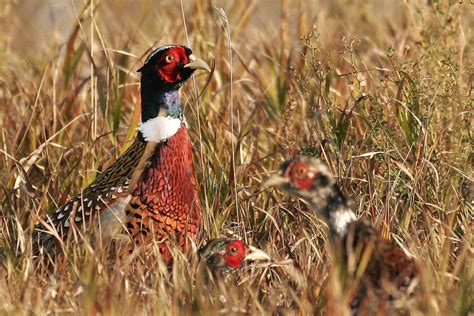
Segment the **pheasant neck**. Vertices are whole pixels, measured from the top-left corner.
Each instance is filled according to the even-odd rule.
[[[179,97],[178,89],[166,89],[154,80],[143,80],[142,77],[141,86],[141,96],[142,108],[141,112],[142,116],[142,122],[146,122],[151,119],[155,118],[162,113],[165,113],[172,118],[179,118],[182,116],[182,112]]]
[[[315,210],[323,219],[329,227],[331,239],[334,240],[339,237],[344,237],[347,233],[349,224],[357,220],[357,217],[350,207],[348,200],[344,197],[342,193],[335,184],[334,187],[321,190],[318,195],[313,197],[310,204],[313,210]]]
[[[176,134],[181,125],[184,120],[181,109],[178,91],[177,89],[171,90],[157,89],[156,86],[151,86],[148,81],[142,82],[142,121],[138,128],[146,142],[163,142]]]

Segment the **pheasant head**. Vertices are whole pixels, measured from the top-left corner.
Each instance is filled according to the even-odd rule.
[[[142,67],[137,71],[141,73],[141,100],[142,107],[141,111],[142,121],[140,129],[146,141],[162,141],[153,135],[153,130],[158,126],[165,131],[166,136],[174,131],[179,124],[178,119],[182,119],[182,112],[178,92],[179,89],[191,76],[197,69],[211,71],[210,67],[202,60],[197,58],[188,47],[180,45],[168,45],[156,49],[149,54]],[[166,134],[166,129],[171,130]]]
[[[199,252],[201,257],[206,263],[209,269],[214,273],[218,273],[225,274],[233,270],[241,268],[246,261],[253,261],[268,260],[271,258],[265,252],[255,247],[248,245],[241,240],[222,238],[214,239],[208,242]]]
[[[346,233],[348,224],[356,220],[356,216],[350,207],[349,202],[342,194],[338,187],[335,179],[325,164],[318,159],[307,156],[298,156],[283,163],[278,174],[274,175],[267,180],[266,186],[276,186],[303,199],[317,215],[321,219],[327,223],[330,229],[331,235],[343,235]]]

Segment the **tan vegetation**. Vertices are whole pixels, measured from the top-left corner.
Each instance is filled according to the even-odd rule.
[[[0,7],[0,239],[7,265],[0,273],[0,314],[177,314],[268,313],[277,311],[292,314],[325,313],[342,298],[334,288],[324,291],[328,282],[326,229],[301,202],[272,189],[263,189],[261,183],[283,160],[300,151],[321,157],[339,178],[343,191],[354,199],[356,211],[416,258],[423,272],[419,294],[393,303],[414,315],[465,315],[473,312],[473,227],[474,173],[473,131],[474,25],[473,5],[466,1],[201,1],[152,1],[7,1]],[[112,263],[103,251],[92,247],[70,246],[68,259],[57,263],[54,274],[36,266],[31,257],[30,232],[39,219],[89,183],[131,143],[139,120],[138,69],[148,49],[169,43],[188,43],[197,56],[216,63],[212,80],[198,100],[207,78],[200,74],[183,88],[182,99],[193,139],[205,213],[205,239],[234,234],[267,251],[274,259],[267,264],[258,264],[235,275],[225,285],[206,287],[195,273],[196,259],[177,254],[172,273],[162,266],[150,266],[145,259]],[[16,237],[21,257],[14,257]]]

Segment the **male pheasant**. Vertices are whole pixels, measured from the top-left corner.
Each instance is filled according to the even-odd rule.
[[[351,207],[351,201],[345,198],[328,169],[320,160],[305,156],[298,156],[293,159],[283,163],[279,175],[274,175],[266,182],[267,186],[276,186],[303,199],[316,214],[316,215],[328,225],[332,253],[335,260],[339,260],[342,267],[341,280],[352,273],[354,280],[360,278],[356,286],[348,287],[349,301],[353,313],[382,315],[386,313],[386,303],[392,299],[394,291],[404,293],[410,285],[416,285],[415,279],[419,273],[414,260],[406,255],[402,249],[391,242],[381,237],[379,233],[374,230],[370,224],[363,220],[357,220],[356,216]]]
[[[202,210],[198,194],[198,187],[193,164],[192,146],[188,135],[187,126],[181,107],[178,90],[197,69],[210,70],[209,66],[203,61],[196,58],[188,47],[175,45],[161,47],[151,52],[142,67],[138,70],[141,74],[141,121],[136,139],[126,151],[92,183],[46,218],[43,222],[34,228],[33,237],[33,252],[35,256],[45,252],[52,255],[57,249],[58,243],[79,232],[93,233],[94,238],[99,231],[101,238],[112,238],[125,230],[136,244],[148,243],[152,240],[163,241],[159,249],[165,263],[171,263],[171,254],[168,248],[171,239],[176,241],[182,249],[186,248],[187,239],[195,240],[201,231]]]
[[[212,239],[202,248],[199,251],[200,256],[212,274],[219,276],[223,276],[234,270],[240,269],[245,261],[253,261],[268,260],[271,258],[265,252],[257,248],[247,244],[240,240],[225,238]]]

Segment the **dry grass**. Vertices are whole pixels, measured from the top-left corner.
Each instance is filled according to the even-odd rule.
[[[0,314],[141,314],[260,313],[281,312],[307,314],[315,309],[325,312],[328,299],[322,291],[327,282],[325,228],[302,203],[278,192],[261,188],[262,180],[284,160],[299,150],[321,156],[339,178],[343,190],[355,199],[357,212],[416,257],[423,271],[420,295],[399,303],[413,314],[465,315],[473,312],[473,162],[473,78],[474,16],[469,1],[314,1],[238,1],[217,3],[215,8],[209,1],[183,1],[184,12],[177,1],[94,1],[88,4],[67,1],[19,2],[13,0],[0,8],[0,138],[0,180],[1,239],[8,263],[0,282]],[[189,43],[197,56],[217,61],[213,80],[199,101],[195,99],[207,78],[199,76],[183,89],[182,98],[191,130],[205,211],[205,236],[236,234],[269,252],[274,262],[247,269],[224,286],[206,287],[196,272],[196,260],[178,256],[172,274],[163,267],[150,268],[146,261],[109,263],[101,250],[74,246],[67,262],[58,263],[54,274],[34,270],[27,238],[38,218],[51,211],[90,182],[127,147],[139,119],[138,76],[135,72],[148,48],[168,43]],[[22,257],[11,257],[13,241],[19,235]]]

